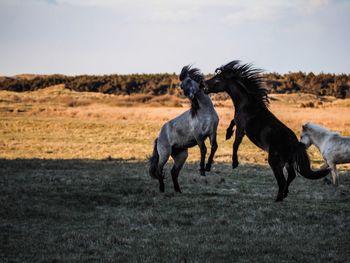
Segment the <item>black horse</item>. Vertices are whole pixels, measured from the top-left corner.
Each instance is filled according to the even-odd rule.
[[[268,152],[268,162],[273,171],[279,187],[276,201],[281,201],[288,195],[288,188],[290,184],[296,176],[296,172],[309,179],[318,179],[327,175],[331,171],[328,169],[323,169],[315,171],[311,170],[309,157],[308,157],[305,146],[299,142],[295,134],[275,116],[269,111],[268,107],[269,101],[267,91],[262,84],[261,70],[255,68],[249,64],[241,64],[240,61],[233,61],[215,70],[213,77],[205,81],[205,92],[210,93],[227,92],[233,101],[235,112],[234,118],[227,130],[226,138],[231,137],[233,127],[236,126],[235,140],[233,144],[232,167],[236,168],[238,164],[237,150],[245,134],[258,147]],[[284,166],[289,174],[286,181],[283,172]]]

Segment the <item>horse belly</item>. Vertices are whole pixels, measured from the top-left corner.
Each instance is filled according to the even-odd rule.
[[[173,145],[173,149],[179,150],[180,149],[185,149],[193,147],[197,145],[197,141],[193,138],[192,139],[182,140],[184,141],[179,141]]]
[[[269,144],[267,140],[267,136],[268,132],[266,129],[261,129],[247,130],[246,128],[245,132],[247,136],[250,140],[253,143],[258,147],[263,150],[268,152],[269,148]]]
[[[333,155],[333,160],[335,164],[341,164],[350,163],[350,152],[335,152]]]

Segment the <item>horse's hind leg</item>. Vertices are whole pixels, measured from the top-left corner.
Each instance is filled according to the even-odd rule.
[[[174,160],[174,164],[171,170],[171,174],[175,191],[181,193],[181,190],[178,183],[178,179],[179,173],[183,166],[188,156],[188,151],[187,149],[182,151],[174,153],[171,155]]]
[[[239,165],[237,152],[240,145],[244,136],[245,135],[243,130],[241,129],[236,129],[235,138],[233,145],[232,162],[232,168],[235,169]]]
[[[284,191],[286,183],[286,181],[283,172],[283,165],[277,153],[271,150],[271,147],[269,151],[268,162],[273,171],[275,177],[277,181],[279,189],[278,192],[277,196],[275,201],[277,202],[279,201],[283,201],[284,195]]]
[[[296,175],[293,164],[287,164],[287,171],[288,175],[286,185],[285,183],[284,194],[284,198],[286,198],[289,192],[289,189],[288,189],[291,182],[295,179]]]
[[[163,147],[162,148],[158,149],[159,155],[159,159],[157,171],[157,176],[159,183],[159,188],[160,192],[164,192],[165,189],[164,182],[163,170],[164,166],[168,160],[170,155],[170,150],[167,149]]]
[[[212,166],[214,156],[216,151],[218,147],[216,135],[216,131],[211,137],[210,135],[211,150],[208,160],[208,161],[205,168],[206,171],[210,171],[211,169],[211,164]]]

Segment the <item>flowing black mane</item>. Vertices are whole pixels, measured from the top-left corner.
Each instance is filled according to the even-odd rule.
[[[235,60],[219,68],[214,71],[218,74],[224,74],[233,73],[234,77],[239,85],[244,88],[247,93],[253,96],[258,103],[263,105],[264,107],[268,107],[269,103],[269,97],[268,99],[267,89],[263,85],[263,79],[261,75],[263,70],[255,68],[250,64],[241,64],[239,60]]]
[[[200,107],[199,108],[199,104],[196,98],[194,97],[191,101],[191,107],[190,112],[191,110],[191,116],[194,117],[197,113]]]
[[[193,80],[200,84],[204,81],[204,76],[202,72],[197,68],[192,68],[191,64],[186,66],[185,65],[181,71],[181,72],[179,77],[181,82],[182,81],[187,77],[189,77]]]
[[[191,64],[186,66],[184,66],[183,69],[182,69],[179,77],[180,81],[182,81],[187,77],[188,77],[197,82],[198,84],[199,82],[200,87],[203,88],[204,76],[202,72],[197,68],[192,68]],[[199,108],[199,105],[196,97],[194,97],[191,101],[191,115],[194,116],[196,115]]]

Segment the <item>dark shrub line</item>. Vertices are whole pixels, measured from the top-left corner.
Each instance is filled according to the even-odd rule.
[[[154,95],[173,94],[180,95],[176,88],[179,84],[178,75],[165,73],[163,74],[140,74],[120,75],[116,74],[112,75],[87,75],[73,76],[57,75],[39,75],[28,78],[20,77],[4,77],[0,79],[0,90],[6,90],[19,92],[28,91],[32,91],[59,84],[63,84],[69,89],[76,91],[80,91],[99,92],[107,94],[127,95],[136,93]],[[313,94],[319,96],[329,95],[339,98],[350,98],[350,74],[330,74],[322,73],[317,75],[310,73],[297,72],[295,73],[288,73],[283,75],[276,73],[266,73],[263,75],[267,87],[270,93],[295,93],[300,92]]]

